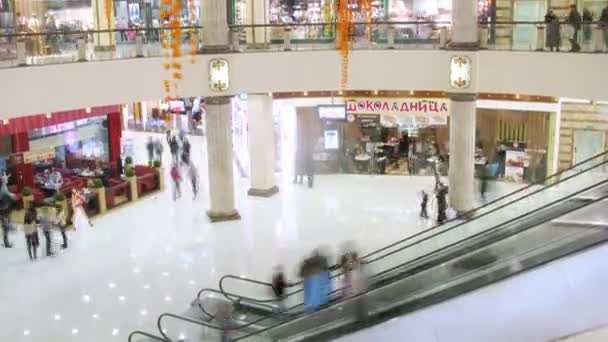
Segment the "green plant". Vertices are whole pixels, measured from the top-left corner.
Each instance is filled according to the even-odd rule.
[[[132,157],[129,156],[125,158],[125,164],[129,165],[133,164],[133,160]]]
[[[156,168],[160,168],[161,166],[162,165],[160,160],[156,160],[155,162],[154,160],[154,167]]]
[[[94,179],[93,183],[93,187],[97,189],[102,188],[103,188],[103,183],[101,179]]]
[[[61,202],[65,200],[65,197],[63,193],[59,192],[55,194],[55,201],[57,202]]]
[[[33,193],[31,188],[29,187],[24,187],[22,191],[23,196],[31,196],[32,194]]]
[[[131,168],[126,168],[125,171],[125,176],[129,178],[135,176],[135,173],[133,169]]]

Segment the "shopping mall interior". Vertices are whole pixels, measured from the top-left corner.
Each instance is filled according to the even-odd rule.
[[[608,341],[608,299],[603,286],[608,280],[608,217],[605,211],[608,181],[608,96],[603,86],[608,73],[608,0],[55,0],[0,0],[0,245],[1,341],[174,342],[227,341],[414,341],[418,342],[557,341]]]

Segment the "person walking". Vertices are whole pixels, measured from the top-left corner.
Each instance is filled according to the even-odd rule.
[[[550,50],[551,51],[560,51],[560,26],[558,17],[554,13],[553,9],[549,9],[545,16],[546,30],[546,43]]]
[[[423,190],[422,189],[421,196],[422,196],[421,205],[420,217],[425,219],[429,219],[428,214],[427,207],[428,209],[428,203],[429,197],[427,192]]]
[[[50,211],[48,207],[44,207],[40,209],[42,209],[42,213],[39,217],[38,221],[43,232],[45,238],[46,252],[46,256],[53,256],[54,254],[52,251],[51,242],[52,244],[51,234],[52,222],[50,216]]]
[[[174,201],[181,197],[181,179],[182,181],[181,174],[179,168],[178,162],[174,162],[171,169],[170,174],[174,184],[173,193],[173,197]]]
[[[580,46],[578,43],[578,33],[581,28],[582,24],[582,19],[580,14],[577,9],[575,3],[570,6],[570,11],[566,21],[572,28],[573,32],[571,38],[570,36],[571,48],[570,52],[576,52],[580,51]]]
[[[594,17],[593,13],[588,9],[584,7],[583,12],[582,18],[583,28],[583,32],[584,42],[587,43],[591,41],[592,24]]]
[[[287,310],[285,302],[286,295],[285,294],[285,290],[288,285],[282,266],[276,266],[274,272],[272,279],[272,288],[275,295],[277,306],[278,312],[284,312]]]
[[[1,226],[3,234],[3,244],[5,248],[11,248],[14,246],[10,243],[8,234],[12,227],[10,221],[10,217],[12,209],[13,200],[8,194],[4,193],[0,193],[0,214]]]
[[[198,170],[194,164],[194,163],[190,162],[189,173],[189,177],[191,181],[192,188],[193,194],[193,199],[196,199],[197,196],[199,191],[199,175]]]
[[[155,160],[160,161],[162,162],[162,158],[163,152],[164,149],[160,139],[158,137],[154,143],[155,159]]]
[[[191,147],[189,142],[187,138],[183,135],[182,142],[182,152],[181,156],[182,162],[185,165],[189,165],[190,161],[190,151]]]
[[[153,166],[155,147],[154,142],[152,136],[149,136],[146,144],[146,148],[148,153],[148,162],[149,166]]]
[[[605,45],[604,48],[608,47],[608,4],[602,11],[599,20],[599,24],[602,29],[604,41]]]
[[[442,225],[447,219],[446,210],[447,212],[447,195],[448,191],[446,186],[443,184],[439,184],[436,194],[437,206],[437,222]]]
[[[30,207],[26,209],[26,212],[24,218],[24,230],[29,258],[33,261],[33,260],[37,259],[37,250],[39,243],[38,234],[36,224],[36,210],[33,206],[33,204],[30,204]]]
[[[63,249],[67,249],[68,247],[68,241],[66,233],[66,225],[67,227],[65,212],[62,207],[61,205],[57,205],[56,208],[56,213],[54,223],[55,226],[60,230],[62,238],[62,243],[61,248]]]
[[[173,136],[170,141],[170,150],[172,157],[172,161],[175,165],[175,163],[179,163],[179,145],[176,137],[174,136]]]

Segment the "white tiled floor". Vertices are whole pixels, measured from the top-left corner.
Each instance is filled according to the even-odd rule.
[[[206,218],[207,194],[192,202],[188,188],[184,197],[175,204],[171,199],[169,186],[165,192],[142,200],[133,205],[117,209],[95,220],[95,227],[88,231],[78,231],[70,234],[70,249],[51,258],[44,257],[33,263],[28,260],[22,232],[11,237],[16,247],[12,249],[0,249],[0,292],[2,296],[0,341],[98,341],[125,340],[130,331],[140,328],[152,331],[157,317],[162,312],[183,312],[202,287],[216,287],[220,276],[229,273],[260,279],[268,279],[275,263],[284,264],[291,274],[295,274],[295,265],[316,246],[325,245],[335,252],[344,240],[355,240],[363,252],[373,250],[426,227],[429,223],[418,220],[418,192],[422,187],[431,188],[432,178],[387,176],[319,176],[314,189],[291,185],[288,178],[280,183],[280,194],[270,199],[247,197],[248,180],[235,175],[237,206],[242,216],[240,221],[210,224]],[[191,137],[195,152],[193,158],[200,166],[203,189],[207,176],[203,137]],[[129,133],[135,137],[139,150],[135,160],[144,161],[146,157],[144,146],[147,134]]]
[[[89,342],[124,341],[131,330],[140,329],[155,332],[156,317],[163,312],[182,313],[202,287],[216,288],[218,279],[228,273],[259,279],[269,279],[274,264],[284,264],[291,275],[295,277],[295,265],[314,248],[324,244],[335,254],[343,241],[354,240],[363,254],[428,227],[431,223],[418,220],[418,193],[422,188],[431,189],[434,180],[424,177],[339,175],[317,177],[314,190],[290,184],[291,175],[279,180],[280,194],[268,199],[247,197],[248,181],[234,173],[237,207],[243,219],[239,221],[210,224],[205,215],[208,203],[205,187],[207,176],[203,137],[192,137],[193,159],[200,168],[204,195],[192,202],[188,188],[182,199],[175,203],[171,200],[170,185],[165,192],[141,200],[135,204],[117,209],[95,220],[94,229],[70,233],[70,249],[51,258],[44,257],[33,263],[28,260],[22,233],[11,236],[16,246],[12,249],[0,249],[0,291],[2,298],[0,341],[85,341]],[[146,154],[144,147],[147,134],[126,132],[134,137],[137,149],[136,161],[145,162]],[[227,288],[242,293],[259,295],[255,289]],[[512,190],[515,186],[502,184],[499,192]]]

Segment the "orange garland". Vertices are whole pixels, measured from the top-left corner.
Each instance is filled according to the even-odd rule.
[[[341,69],[341,90],[346,90],[348,84],[349,64],[349,57],[352,44],[353,21],[354,13],[352,9],[354,5],[358,5],[365,16],[366,20],[366,35],[369,40],[371,32],[369,24],[371,23],[371,0],[336,0],[337,38],[337,46],[342,60]]]
[[[104,3],[104,7],[107,23],[107,29],[110,30],[113,26],[112,24],[114,20],[113,19],[113,0],[105,0]],[[112,45],[112,41],[113,33],[109,32],[110,41],[110,45]],[[100,29],[104,29],[101,27],[97,28]]]
[[[178,83],[183,77],[180,59],[182,55],[181,44],[183,37],[183,33],[181,19],[181,0],[161,0],[161,6],[166,9],[161,12],[160,16],[163,23],[167,20],[169,33],[165,32],[161,33],[161,44],[162,48],[169,51],[162,54],[165,59],[163,66],[166,71],[171,71],[171,75],[173,82],[164,79],[163,83],[166,94],[165,100],[169,100],[173,97],[170,94],[172,89],[177,89]]]

